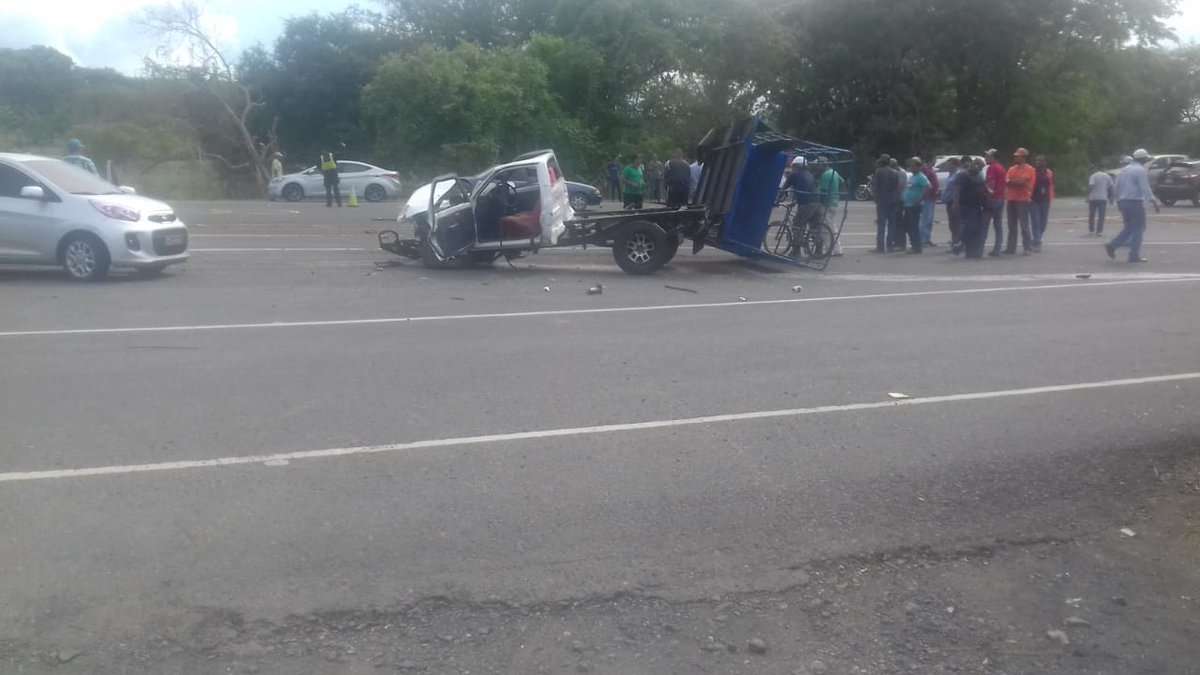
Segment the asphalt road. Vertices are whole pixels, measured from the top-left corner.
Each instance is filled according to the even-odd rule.
[[[631,673],[1198,672],[1194,637],[1200,629],[1200,413],[1200,209],[1179,207],[1151,217],[1143,266],[1110,261],[1087,231],[1082,202],[1056,202],[1043,254],[967,262],[934,248],[922,256],[874,255],[870,205],[850,205],[844,255],[823,274],[709,251],[681,256],[654,278],[625,277],[604,250],[550,251],[485,270],[431,271],[376,249],[374,237],[395,216],[396,203],[328,210],[322,204],[222,203],[176,204],[192,231],[193,260],[155,280],[120,276],[101,284],[77,286],[51,270],[0,270],[0,370],[5,380],[0,461],[0,660],[6,672],[150,673],[577,672]]]

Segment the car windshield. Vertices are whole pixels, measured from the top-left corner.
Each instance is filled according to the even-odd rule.
[[[37,159],[24,162],[24,166],[46,178],[54,186],[71,194],[84,195],[121,194],[120,190],[110,182],[85,170],[63,161],[55,159]]]

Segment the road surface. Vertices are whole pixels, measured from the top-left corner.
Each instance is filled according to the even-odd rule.
[[[1151,217],[1143,266],[1110,261],[1087,231],[1082,201],[1057,201],[1041,255],[967,261],[930,248],[923,256],[874,255],[870,205],[850,205],[842,256],[822,274],[710,252],[682,254],[656,277],[628,277],[604,250],[552,251],[485,270],[431,271],[376,249],[374,236],[396,212],[395,203],[330,210],[319,204],[199,203],[176,205],[192,232],[192,261],[154,280],[120,275],[103,284],[74,285],[52,270],[0,270],[0,369],[5,379],[0,486],[0,662],[5,673],[893,673],[1195,673],[1200,625],[1200,209],[1181,206]]]

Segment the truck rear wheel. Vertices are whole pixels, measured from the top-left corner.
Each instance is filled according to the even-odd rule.
[[[673,249],[677,249],[677,245],[672,247],[664,230],[656,224],[648,221],[633,221],[621,229],[614,239],[613,252],[615,261],[626,273],[640,275],[653,274],[671,258]]]

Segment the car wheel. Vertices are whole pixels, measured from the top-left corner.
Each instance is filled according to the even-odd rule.
[[[161,276],[167,265],[152,265],[154,266],[142,267],[137,268],[137,273],[144,278],[152,278]]]
[[[282,191],[282,195],[284,199],[290,202],[297,202],[303,200],[304,196],[304,190],[298,183],[290,183],[285,185]]]
[[[578,211],[583,211],[587,209],[589,205],[586,196],[580,193],[575,194],[570,196],[569,201],[573,210]]]
[[[676,255],[683,240],[682,236],[678,234],[672,234],[667,237],[666,243],[667,249],[666,259],[664,260],[664,264],[669,263]]]
[[[653,274],[667,262],[669,255],[668,237],[662,228],[656,224],[648,221],[633,221],[624,227],[614,239],[613,252],[615,261],[627,274],[646,275]]]
[[[370,202],[379,202],[384,200],[387,195],[385,188],[378,184],[369,184],[364,191],[364,198]]]
[[[83,281],[93,281],[103,279],[107,274],[110,264],[109,254],[104,244],[96,236],[84,233],[72,235],[63,243],[61,260],[65,270],[72,279]]]
[[[1177,201],[1173,199],[1163,199],[1162,202],[1163,205],[1169,207],[1173,207]]]

